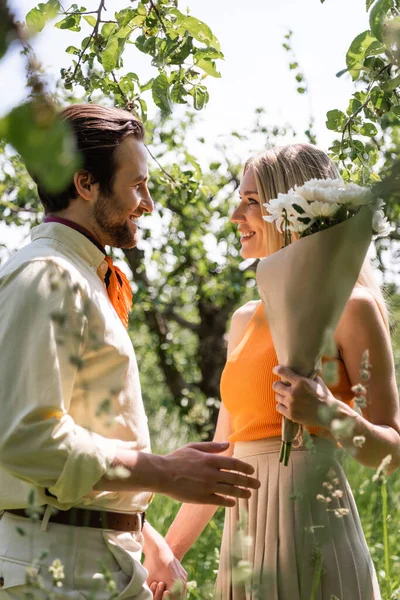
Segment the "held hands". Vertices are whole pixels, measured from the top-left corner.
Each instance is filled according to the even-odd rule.
[[[186,596],[186,591],[187,573],[173,553],[165,543],[165,548],[161,549],[157,554],[146,556],[144,563],[143,563],[148,572],[147,582],[153,594],[154,600],[183,600]]]
[[[143,550],[145,555],[144,566],[148,570],[147,582],[155,600],[184,600],[186,593],[187,573],[163,537],[146,521],[143,530],[144,541]]]
[[[177,500],[189,503],[219,505],[227,507],[236,505],[235,498],[250,498],[252,489],[258,489],[261,483],[251,476],[255,470],[248,464],[235,458],[218,455],[228,449],[230,443],[204,442],[202,443],[191,443],[163,457],[165,466],[166,478],[162,492]]]
[[[321,418],[321,408],[325,407],[330,408],[337,404],[338,401],[334,398],[322,379],[318,377],[314,380],[300,376],[290,369],[285,367],[278,366],[273,369],[274,374],[280,377],[282,381],[272,383],[272,388],[276,393],[277,411],[294,422],[304,425],[311,426],[327,426]]]

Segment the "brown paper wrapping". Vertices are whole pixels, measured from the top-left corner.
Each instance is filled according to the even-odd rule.
[[[353,217],[339,224],[301,239],[260,261],[257,270],[257,284],[280,365],[288,367],[304,377],[313,377],[320,369],[322,355],[326,332],[335,330],[358,277],[372,237],[372,210],[365,206]],[[298,433],[299,425],[285,418],[282,430],[282,441],[291,443]]]

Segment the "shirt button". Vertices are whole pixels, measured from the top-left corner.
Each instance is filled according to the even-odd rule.
[[[100,277],[104,278],[108,269],[108,265],[107,262],[103,261],[99,266],[97,271]]]

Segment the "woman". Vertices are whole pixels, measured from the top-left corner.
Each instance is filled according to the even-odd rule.
[[[231,440],[230,452],[253,465],[262,484],[249,500],[239,500],[239,506],[227,509],[215,596],[219,600],[332,600],[377,600],[381,598],[372,562],[370,558],[351,491],[342,469],[329,451],[339,444],[353,454],[360,464],[376,468],[387,455],[392,455],[389,471],[400,465],[400,423],[397,392],[385,301],[366,261],[335,333],[339,379],[329,390],[321,379],[314,381],[298,376],[287,368],[279,367],[261,302],[249,302],[234,312],[229,337],[227,362],[221,380],[222,402],[214,440]],[[263,220],[263,203],[312,178],[338,178],[337,169],[325,153],[309,145],[297,144],[267,151],[246,163],[240,190],[241,200],[231,219],[238,226],[243,258],[263,257],[279,250],[283,244],[282,236],[276,228]],[[180,561],[215,512],[214,508],[183,505],[167,536],[167,541]],[[282,414],[300,423],[312,434],[313,450],[308,443],[292,451],[288,468],[279,464],[279,455]],[[360,382],[360,366],[366,348],[372,365],[368,387],[368,402],[361,414],[354,408],[352,387]],[[242,535],[235,534],[239,525]]]

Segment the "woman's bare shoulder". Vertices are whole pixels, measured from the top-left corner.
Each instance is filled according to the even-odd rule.
[[[233,313],[231,323],[228,340],[228,356],[240,342],[243,337],[246,328],[252,317],[257,309],[260,301],[250,301],[239,308]]]
[[[260,302],[259,300],[255,301],[250,301],[240,307],[233,313],[232,318],[232,325],[235,321],[235,326],[246,326],[249,321],[254,314],[258,307]]]
[[[375,330],[377,333],[386,329],[377,301],[372,293],[368,289],[356,286],[354,289],[346,305],[340,320],[336,333],[337,340],[342,344],[346,341],[351,341],[352,336],[356,333],[370,329]]]

